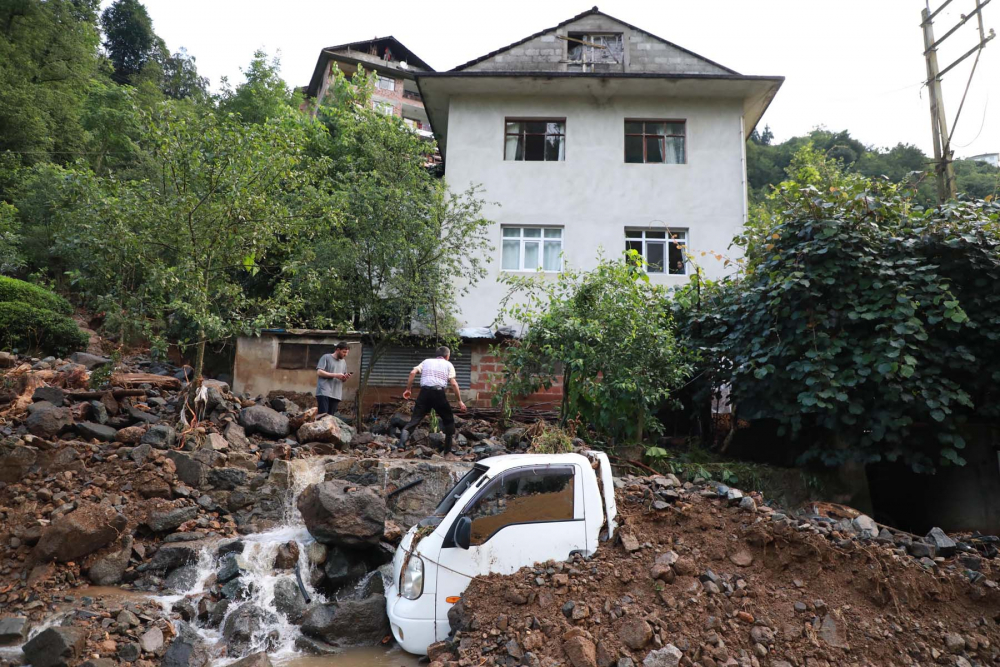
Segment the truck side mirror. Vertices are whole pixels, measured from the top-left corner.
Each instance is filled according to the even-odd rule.
[[[455,525],[454,541],[456,545],[463,549],[469,550],[471,543],[471,536],[472,520],[467,516],[460,516]]]

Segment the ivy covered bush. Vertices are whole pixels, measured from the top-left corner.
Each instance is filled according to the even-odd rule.
[[[61,297],[38,286],[6,277],[0,277],[0,349],[49,353],[56,355],[64,355],[85,348],[89,338],[66,313],[72,312],[69,303]]]
[[[675,315],[689,341],[703,352],[702,383],[706,394],[725,383],[731,384],[730,398],[740,419],[776,419],[780,434],[802,449],[803,459],[817,458],[832,465],[851,459],[865,462],[902,461],[923,472],[942,464],[963,464],[961,426],[968,420],[996,419],[1000,389],[1000,206],[991,201],[961,201],[931,211],[913,206],[905,192],[885,181],[843,175],[832,164],[808,154],[789,169],[793,179],[776,190],[737,243],[746,253],[740,272],[730,280],[712,284],[697,277],[674,300]]]

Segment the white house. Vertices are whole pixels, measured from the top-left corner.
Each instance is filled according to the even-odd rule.
[[[593,9],[448,71],[415,73],[424,104],[444,160],[446,181],[456,193],[474,184],[483,186],[485,200],[500,204],[485,211],[496,224],[491,236],[494,249],[489,277],[459,302],[459,319],[467,328],[493,325],[505,287],[496,281],[502,272],[553,276],[566,267],[594,268],[600,255],[617,258],[626,248],[635,248],[646,257],[653,280],[669,285],[687,281],[694,261],[712,278],[731,271],[718,256],[732,256],[729,244],[747,216],[745,142],[782,83],[784,77],[743,75],[629,24]]]

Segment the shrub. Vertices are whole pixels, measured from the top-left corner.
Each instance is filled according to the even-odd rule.
[[[17,302],[69,316],[72,312],[72,308],[67,300],[60,296],[39,286],[19,280],[0,275],[0,303]]]
[[[88,340],[87,334],[81,330],[71,318],[56,312],[21,302],[0,303],[0,349],[37,350],[61,356],[86,347]]]

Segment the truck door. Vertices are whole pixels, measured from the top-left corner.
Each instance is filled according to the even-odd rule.
[[[521,467],[505,471],[487,483],[468,503],[460,515],[471,518],[471,540],[468,550],[457,546],[454,539],[455,520],[440,549],[436,594],[437,606],[436,635],[439,641],[445,639],[450,631],[446,614],[474,577],[491,573],[510,574],[525,566],[552,559],[564,560],[575,550],[586,548],[587,539],[583,497],[584,485],[580,483],[580,469],[576,464]]]

